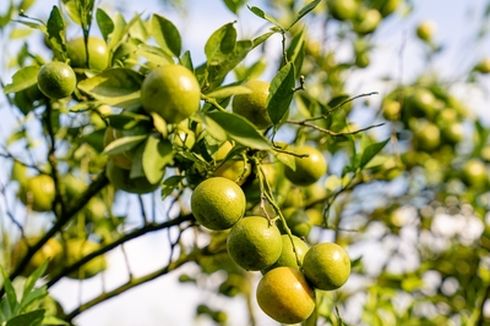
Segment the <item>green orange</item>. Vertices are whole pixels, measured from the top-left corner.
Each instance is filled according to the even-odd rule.
[[[43,65],[39,71],[37,79],[39,90],[46,96],[52,99],[61,99],[70,96],[76,88],[76,75],[70,66],[65,63],[55,61]]]
[[[285,169],[285,175],[292,183],[303,186],[312,184],[320,179],[327,171],[327,163],[322,153],[317,149],[313,147],[304,145],[293,149],[294,153],[302,156],[295,156],[295,170],[287,166]]]
[[[272,122],[268,113],[267,108],[269,92],[269,83],[261,80],[250,80],[243,85],[250,89],[250,93],[237,95],[233,98],[232,108],[234,112],[244,117],[255,125],[260,129],[264,129],[270,126]]]
[[[281,235],[277,227],[266,218],[259,216],[250,216],[241,219],[233,226],[228,236],[227,243],[228,252],[234,261],[240,266],[245,269],[254,271],[263,270],[274,264],[280,256],[282,251],[282,240]]]
[[[216,230],[223,230],[231,227],[245,214],[246,202],[245,196],[241,188],[234,182],[228,179],[221,177],[212,177],[201,182],[194,190],[191,197],[191,210],[198,223],[209,229]]]
[[[348,280],[351,269],[351,265],[349,257],[346,251],[340,246],[334,243],[319,243],[310,248],[304,257],[303,264],[303,271],[307,279],[315,288],[323,290],[333,290],[339,288]]]
[[[89,68],[98,71],[104,70],[108,67],[109,61],[109,50],[105,41],[99,38],[93,37],[88,37],[88,53],[89,59],[87,63],[87,55],[84,38],[80,37],[67,42],[67,51],[71,66],[78,68]]]
[[[153,69],[146,77],[143,82],[141,89],[141,99],[144,109],[148,112],[154,112],[158,114],[168,123],[178,123],[194,114],[199,108],[201,92],[199,84],[192,71],[181,65],[174,64],[170,64]]]

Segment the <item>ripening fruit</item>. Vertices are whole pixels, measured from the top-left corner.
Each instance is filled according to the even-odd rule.
[[[43,65],[39,71],[37,79],[39,90],[46,96],[52,99],[60,99],[71,95],[75,89],[76,85],[76,75],[70,66],[65,63],[55,61]]]
[[[486,57],[476,64],[478,65],[475,66],[475,70],[480,73],[485,74],[489,74],[490,72],[490,57]]]
[[[314,183],[320,179],[327,171],[327,163],[322,153],[318,150],[310,146],[300,146],[292,150],[299,155],[308,155],[304,157],[295,157],[295,171],[289,167],[285,167],[285,176],[293,183],[297,185],[306,186]]]
[[[158,114],[168,123],[178,123],[194,114],[199,108],[201,91],[200,86],[192,71],[181,65],[174,64],[170,64],[153,69],[146,77],[143,82],[141,89],[141,98],[144,109],[149,113],[154,112]]]
[[[269,316],[278,322],[282,323],[291,324],[299,323],[305,320],[312,314],[315,307],[315,302],[314,291],[311,289],[302,273],[297,269],[289,267],[278,267],[271,270],[264,275],[257,285],[256,298],[261,309]]]
[[[23,276],[27,276],[40,266],[46,261],[48,261],[47,272],[49,272],[57,264],[62,248],[61,244],[54,238],[50,238],[34,255],[29,261],[27,266],[22,273]],[[34,236],[21,239],[15,244],[12,253],[12,266],[16,267],[26,254],[28,250],[28,245],[31,246],[35,244],[40,238],[39,236]]]
[[[374,32],[377,28],[382,18],[382,17],[379,11],[375,9],[368,9],[364,10],[360,10],[358,14],[353,23],[353,27],[354,31],[360,34],[368,34]]]
[[[231,257],[238,265],[247,270],[256,271],[263,270],[274,264],[280,256],[282,251],[282,241],[280,232],[274,224],[265,217],[255,216],[250,216],[239,220],[232,228],[227,239],[227,249]]]
[[[191,210],[198,223],[209,229],[216,230],[223,230],[231,227],[245,214],[246,202],[245,196],[241,188],[234,182],[228,179],[221,177],[212,177],[201,182],[194,190],[191,197]]]
[[[238,114],[244,117],[255,125],[260,129],[264,129],[270,126],[272,122],[267,110],[267,101],[269,93],[269,83],[261,80],[250,80],[243,85],[250,89],[251,93],[236,95],[233,100],[232,106],[233,112]]]
[[[241,158],[232,159],[220,164],[213,174],[213,176],[226,178],[240,185],[244,183],[251,172],[251,168],[250,164]]]
[[[354,0],[328,0],[327,3],[328,9],[333,17],[339,20],[346,20],[353,19],[358,11],[359,7],[358,3]]]
[[[467,185],[472,186],[478,188],[483,188],[487,184],[488,178],[488,172],[485,165],[481,160],[477,159],[469,159],[464,165],[462,169],[463,180]]]
[[[121,190],[131,193],[140,194],[149,193],[154,191],[159,187],[159,182],[153,184],[148,181],[145,177],[130,178],[130,170],[124,169],[119,167],[110,159],[106,168],[106,173],[107,177],[114,187]]]
[[[383,17],[385,17],[389,15],[395,11],[399,7],[401,0],[384,0],[380,8],[379,9]]]
[[[346,251],[341,247],[334,243],[319,243],[310,248],[304,257],[303,264],[303,270],[305,275],[308,280],[315,288],[323,290],[334,290],[342,286],[347,280],[350,274],[351,266],[349,257]]]
[[[431,42],[433,39],[434,34],[436,29],[436,27],[434,23],[430,21],[423,21],[417,26],[416,30],[416,34],[419,38],[425,42]]]
[[[100,244],[87,239],[83,239],[73,238],[74,239],[69,239],[62,245],[65,251],[62,257],[66,260],[65,264],[68,266],[97,250],[100,248]],[[105,256],[101,255],[96,257],[80,267],[78,270],[68,275],[69,278],[80,280],[91,278],[107,268],[107,262]]]
[[[440,144],[441,140],[440,130],[436,125],[431,122],[424,120],[417,120],[417,121],[414,127],[414,144],[416,148],[427,151],[431,151],[437,148]]]
[[[382,111],[383,115],[387,120],[391,120],[392,121],[397,120],[400,118],[401,108],[401,104],[399,101],[388,99],[384,99],[382,105]]]
[[[86,47],[83,36],[67,42],[67,53],[70,60],[70,66],[78,68],[88,68],[97,71],[101,71],[107,68],[109,63],[109,50],[104,40],[94,37],[89,37],[88,42],[88,49],[89,61],[87,65]]]
[[[281,237],[283,243],[282,248],[281,254],[277,261],[272,267],[273,268],[283,266],[299,269],[302,265],[298,265],[298,259],[300,264],[302,264],[305,254],[309,250],[309,246],[302,240],[298,237],[293,235],[292,238],[292,242],[288,235],[284,234]],[[292,247],[294,242],[294,248]]]
[[[25,185],[21,185],[19,192],[19,196],[22,202],[27,206],[31,208],[35,211],[42,212],[50,211],[52,207],[55,197],[55,185],[53,180],[50,176],[46,175],[38,175],[28,179]]]

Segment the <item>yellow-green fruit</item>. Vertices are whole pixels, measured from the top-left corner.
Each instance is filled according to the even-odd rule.
[[[94,241],[76,238],[74,239],[69,239],[65,242],[63,247],[65,251],[63,255],[67,266],[75,263],[84,257],[99,249],[100,245]],[[68,275],[69,278],[84,280],[93,277],[107,268],[107,264],[105,256],[101,255],[96,257],[80,267],[78,270]]]
[[[68,175],[63,176],[61,180],[61,189],[62,195],[66,198],[64,199],[69,201],[77,198],[88,188],[87,183],[71,174],[66,174]]]
[[[416,35],[422,40],[426,42],[431,42],[433,38],[433,36],[435,32],[436,27],[434,23],[430,21],[424,21],[419,24],[416,29]]]
[[[148,181],[145,177],[130,178],[130,170],[123,169],[115,165],[113,161],[109,161],[106,170],[106,174],[109,180],[115,188],[131,193],[140,194],[149,193],[154,191],[159,187],[159,182],[153,184]]]
[[[70,60],[70,66],[78,68],[89,68],[96,71],[101,71],[107,68],[109,63],[109,50],[104,40],[94,37],[89,37],[88,42],[88,48],[89,62],[87,62],[87,56],[85,44],[83,37],[82,37],[69,41],[67,44],[67,53]]]
[[[307,155],[303,157],[295,157],[295,171],[289,167],[285,167],[285,175],[293,184],[304,186],[312,184],[320,179],[327,171],[327,163],[322,153],[318,150],[310,146],[302,146],[293,149],[294,153],[301,155]]]
[[[233,100],[232,107],[234,113],[241,115],[261,129],[264,129],[270,126],[272,122],[267,110],[267,101],[269,94],[269,83],[261,80],[250,80],[243,85],[248,88],[249,88],[251,92],[247,94],[236,95]]]
[[[376,30],[382,18],[382,17],[379,11],[375,9],[367,9],[359,12],[353,24],[354,31],[360,34],[366,34],[371,33]]]
[[[31,208],[35,211],[41,212],[50,211],[52,207],[55,197],[55,185],[53,180],[50,176],[46,175],[38,175],[28,179],[26,184],[20,188],[19,197],[23,203]]]
[[[59,99],[64,98],[72,94],[76,87],[76,75],[70,66],[65,63],[55,61],[43,65],[39,71],[37,78],[38,86],[41,92],[46,96],[52,99]]]
[[[440,131],[438,127],[434,124],[430,122],[426,121],[419,121],[415,127],[414,134],[414,140],[416,148],[428,151],[431,151],[437,148],[440,144]]]
[[[251,172],[251,168],[250,164],[242,159],[231,159],[221,164],[216,170],[213,175],[213,176],[226,178],[240,185],[244,183]]]
[[[51,271],[53,267],[57,265],[62,248],[61,244],[55,239],[51,238],[42,246],[40,250],[35,253],[33,257],[29,261],[27,267],[23,270],[22,275],[27,276],[33,272],[36,269],[41,266],[44,262],[48,261],[47,272]],[[12,254],[12,266],[16,267],[17,265],[23,258],[29,249],[27,245],[32,246],[41,238],[39,237],[28,237],[20,240],[16,243],[13,249]]]
[[[258,284],[256,293],[257,301],[261,309],[269,316],[278,322],[282,323],[291,324],[299,323],[307,319],[313,313],[315,306],[315,302],[314,291],[311,289],[302,273],[298,270],[290,267],[278,267],[271,270],[264,275]]]
[[[284,209],[283,214],[286,220],[287,225],[293,234],[302,237],[307,237],[312,229],[312,225],[308,217],[303,209],[299,209],[294,207]],[[280,222],[280,228],[285,234],[285,228]]]
[[[110,155],[110,159],[117,167],[128,170],[131,169],[132,163],[132,157],[131,152],[127,151],[126,152],[115,154]],[[111,127],[107,127],[104,134],[104,140],[103,138],[104,147],[108,146],[112,142],[116,140],[123,135],[115,129]]]
[[[379,8],[381,13],[383,16],[384,17],[389,15],[395,11],[398,7],[400,4],[401,0],[384,0],[384,4],[383,2],[380,8]]]
[[[318,226],[323,225],[324,221],[324,218],[323,213],[321,208],[310,208],[306,210],[305,209],[305,213],[308,218],[309,223],[312,225],[316,225]]]
[[[488,57],[483,59],[479,62],[477,64],[475,67],[475,70],[483,74],[489,74],[490,72],[490,57]]]
[[[216,230],[223,230],[231,227],[245,214],[246,202],[245,196],[241,188],[234,182],[228,179],[221,177],[212,177],[201,182],[194,190],[191,197],[191,210],[198,223],[209,229]]]
[[[303,264],[303,270],[305,275],[308,280],[315,288],[323,290],[333,290],[342,286],[347,280],[350,274],[351,266],[349,257],[346,251],[341,247],[334,243],[320,243],[310,248],[304,257]]]
[[[12,168],[11,176],[12,180],[14,180],[18,182],[21,186],[21,187],[27,183],[28,179],[27,174],[27,170],[26,166],[22,164],[17,161],[14,161]]]
[[[485,165],[481,160],[477,159],[469,159],[464,165],[462,170],[464,182],[470,186],[480,188],[484,187],[487,183],[488,179],[488,175],[489,173]]]
[[[266,218],[258,216],[249,216],[241,219],[233,226],[228,236],[227,243],[228,252],[234,261],[240,266],[245,269],[254,271],[263,270],[274,264],[280,256],[282,251],[282,242],[281,235],[277,227]]]
[[[293,235],[292,238],[292,243],[289,236],[285,234],[281,235],[283,245],[282,248],[281,255],[273,266],[273,268],[276,267],[285,266],[299,269],[302,265],[298,265],[298,259],[300,264],[302,264],[305,254],[309,250],[309,246],[302,240],[298,237]],[[294,244],[294,250],[293,247],[293,242]]]
[[[189,117],[199,109],[200,97],[200,86],[192,71],[181,65],[173,64],[154,68],[146,77],[143,82],[141,89],[141,98],[144,109],[149,113],[154,112],[158,114],[169,123],[177,123]]]
[[[94,221],[99,220],[105,217],[108,210],[108,208],[105,202],[99,197],[92,197],[84,209],[84,211],[89,218]]]
[[[420,116],[432,116],[437,107],[436,103],[437,103],[436,99],[431,91],[422,88],[416,90],[410,98],[411,109],[413,110],[413,114]]]
[[[358,11],[359,7],[358,3],[354,0],[328,0],[327,5],[330,12],[333,17],[339,20],[346,20],[353,19]]]
[[[395,120],[399,120],[401,111],[401,103],[398,101],[389,99],[385,99],[383,102],[382,107],[382,112],[384,117],[388,120],[394,121]]]

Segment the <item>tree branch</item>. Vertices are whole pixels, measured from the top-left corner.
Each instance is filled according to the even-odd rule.
[[[14,270],[9,276],[10,280],[12,280],[19,276],[25,268],[36,252],[40,250],[46,242],[50,239],[68,223],[71,218],[76,214],[87,204],[90,199],[106,186],[109,182],[104,172],[103,172],[91,183],[86,191],[82,194],[78,200],[74,201],[74,205],[67,208],[66,213],[58,219],[55,223],[44,235],[40,240],[31,247],[29,249],[26,254]],[[5,291],[3,287],[0,290],[0,297],[3,297]]]
[[[74,272],[82,266],[98,256],[102,255],[111,250],[124,243],[148,233],[157,231],[174,226],[178,225],[186,221],[191,221],[194,217],[191,215],[183,215],[174,219],[161,223],[149,223],[140,228],[126,234],[120,238],[109,244],[104,246],[97,250],[83,257],[83,258],[71,265],[66,267],[56,275],[46,284],[48,288],[57,283],[61,278]]]

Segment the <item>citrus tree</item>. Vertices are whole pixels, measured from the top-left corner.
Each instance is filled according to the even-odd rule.
[[[14,117],[0,146],[0,161],[6,176],[0,182],[2,239],[1,260],[0,321],[6,325],[62,325],[75,323],[80,314],[133,288],[171,273],[179,273],[180,285],[245,301],[250,325],[264,318],[287,324],[445,325],[450,324],[483,325],[490,322],[488,311],[490,291],[490,224],[488,220],[490,175],[490,130],[455,91],[460,85],[488,90],[489,58],[479,58],[462,68],[464,76],[453,82],[429,69],[407,82],[403,77],[403,45],[400,51],[400,68],[366,93],[354,93],[349,84],[359,72],[368,71],[378,29],[400,15],[410,17],[415,4],[401,0],[269,0],[256,5],[242,1],[222,1],[231,13],[250,12],[262,25],[254,35],[242,36],[232,21],[211,32],[203,45],[205,59],[199,62],[181,37],[181,27],[160,13],[143,12],[132,16],[91,0],[62,0],[39,18],[29,13],[34,0],[10,1],[0,20],[3,42],[19,45],[1,68],[4,99],[0,115]],[[145,275],[134,276],[127,258],[127,281],[110,288],[102,287],[97,294],[68,312],[49,290],[66,277],[81,282],[111,274],[110,253],[124,249],[127,242],[156,232],[166,232],[167,257],[159,268]],[[422,21],[405,42],[417,42],[426,54],[427,68],[445,50],[437,41],[435,24]],[[220,324],[228,324],[226,310],[209,302],[196,306],[196,315]],[[482,27],[475,42],[485,42],[490,3],[481,13]],[[363,126],[354,117],[364,115]],[[186,2],[177,2],[185,11]]]

